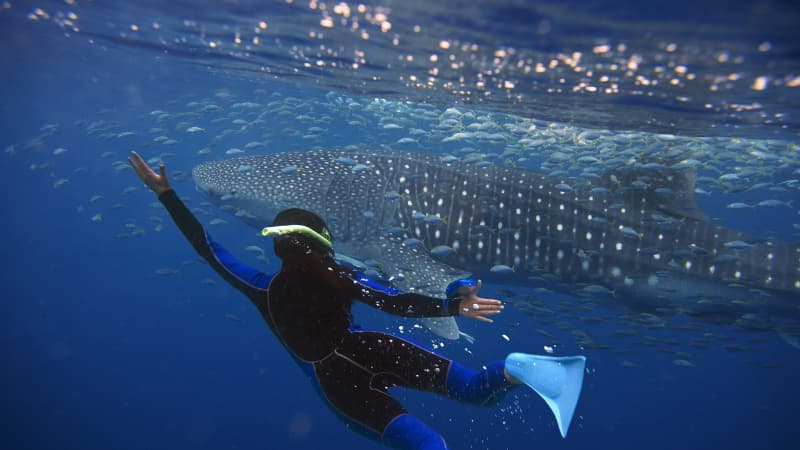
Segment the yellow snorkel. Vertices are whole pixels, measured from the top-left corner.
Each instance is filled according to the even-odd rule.
[[[276,226],[266,227],[262,229],[261,234],[264,237],[294,233],[302,234],[315,240],[326,249],[331,252],[333,252],[332,244],[329,239],[318,233],[314,230],[304,225],[283,225],[281,226]]]

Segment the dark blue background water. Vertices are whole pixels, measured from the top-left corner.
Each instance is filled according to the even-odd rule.
[[[225,87],[245,99],[256,86],[312,100],[323,93],[288,85],[245,82],[213,76],[200,70],[120,56],[33,35],[15,37],[13,46],[1,46],[4,69],[0,74],[0,146],[25,143],[46,123],[61,123],[61,133],[48,139],[48,150],[0,154],[0,189],[4,194],[2,205],[3,293],[0,305],[0,351],[3,359],[0,447],[12,449],[380,448],[375,444],[343,428],[270,333],[249,303],[219,279],[217,285],[200,284],[201,279],[214,276],[197,258],[162,210],[149,207],[156,197],[143,189],[121,198],[123,187],[140,184],[131,171],[113,172],[110,162],[122,158],[131,147],[86,136],[84,121],[106,118],[141,129],[144,114],[186,94],[199,95]],[[399,392],[408,409],[440,431],[453,448],[651,448],[796,448],[800,442],[795,403],[800,399],[798,350],[787,345],[774,333],[742,334],[730,328],[709,326],[705,331],[729,335],[734,342],[745,343],[756,337],[759,352],[733,352],[712,346],[707,349],[686,348],[688,333],[654,330],[660,336],[676,335],[675,351],[691,351],[697,367],[674,366],[672,356],[625,340],[609,341],[616,349],[634,351],[623,355],[608,350],[578,349],[566,335],[560,353],[586,353],[589,363],[583,393],[568,439],[562,440],[544,403],[535,395],[520,388],[498,410],[469,407],[415,392]],[[540,352],[545,341],[535,328],[559,331],[509,308],[495,325],[463,324],[478,340],[466,354],[463,342],[446,345],[442,352],[474,368],[513,351]],[[252,229],[232,220],[229,226],[211,229],[216,238],[252,264],[259,264],[241,249],[257,242]],[[130,239],[115,239],[129,217],[144,225],[151,214],[164,218],[165,230]],[[71,150],[50,169],[30,170],[30,165],[45,162],[57,145]],[[365,323],[383,327],[387,319],[359,309]],[[180,193],[200,201],[189,182],[175,184]],[[192,158],[168,160],[168,167],[190,169]],[[586,328],[598,333],[611,331],[615,323],[609,321]],[[153,272],[162,267],[181,268],[176,276],[159,276]],[[780,365],[771,369],[747,364],[748,359]],[[54,190],[53,181],[64,176],[72,181]],[[87,200],[96,193],[106,197],[95,205]],[[97,156],[107,150],[117,153],[111,160]],[[635,361],[640,367],[622,367],[621,360]],[[431,337],[421,330],[415,338],[425,342]],[[100,223],[89,220],[98,211],[104,215]],[[118,200],[126,206],[115,211],[109,207]],[[236,314],[242,321],[225,319],[224,314]],[[79,165],[88,167],[85,173],[72,173]],[[511,343],[500,338],[501,332],[511,336]],[[347,145],[347,138],[330,146]]]

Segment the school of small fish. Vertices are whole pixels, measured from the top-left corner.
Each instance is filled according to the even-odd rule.
[[[125,159],[131,149],[137,149],[153,167],[166,162],[171,180],[197,217],[212,231],[234,225],[229,215],[246,218],[252,214],[245,210],[221,211],[193,195],[190,171],[199,162],[239,155],[314,148],[385,149],[401,147],[439,153],[443,162],[464,161],[477,165],[509,165],[535,169],[564,181],[557,188],[566,193],[611,169],[635,163],[658,167],[692,167],[696,172],[698,201],[717,206],[713,214],[730,223],[760,215],[768,218],[754,234],[769,240],[778,235],[787,240],[800,237],[800,218],[797,199],[800,194],[800,148],[795,141],[730,137],[690,137],[639,132],[597,130],[456,106],[446,107],[378,99],[367,99],[329,92],[303,99],[258,88],[244,94],[226,89],[166,102],[166,106],[140,114],[146,125],[134,126],[115,120],[116,110],[67,124],[45,123],[29,141],[6,144],[4,164],[15,164],[34,175],[30,182],[42,180],[54,190],[53,198],[68,198],[69,192],[90,192],[75,207],[76,219],[96,228],[98,234],[118,239],[148,239],[151,234],[163,231],[170,221],[160,204],[139,184]],[[626,338],[635,345],[671,349],[670,338],[658,337],[657,331],[679,329],[702,332],[702,325],[671,325],[668,317],[640,314],[616,315],[603,311],[600,299],[615,295],[603,286],[589,285],[578,288],[580,303],[541,301],[546,292],[508,293],[502,298],[555,334],[547,345],[556,346],[569,334],[577,345],[587,348],[616,348],[588,331],[593,324],[616,323],[618,331],[606,339]],[[727,336],[718,342],[714,335],[692,338],[691,345],[700,349],[717,345],[730,351],[757,352],[753,337],[741,346]],[[268,248],[255,237],[235,252],[253,265],[269,263]],[[92,160],[116,181],[109,185],[95,187],[87,176],[87,162]],[[81,131],[96,144],[86,147],[63,140],[61,131],[68,128]],[[756,332],[771,328],[762,318],[740,319],[737,329]],[[691,355],[672,351],[674,365],[691,368],[699,363]],[[168,266],[152,268],[157,277],[186,276],[186,270]],[[731,249],[744,249],[757,243],[732,240],[724,245]],[[446,245],[428,250],[437,257],[445,257],[454,251]],[[428,223],[446,222],[448,217],[422,215],[418,220]],[[518,270],[514,267],[496,265],[490,271],[500,275]],[[339,160],[349,171],[365,170],[353,161]],[[204,272],[196,282],[209,285],[217,283]],[[632,228],[621,229],[624,236],[635,238],[640,232]],[[513,340],[513,326],[501,334],[502,340]],[[387,191],[386,199],[401,199],[403,194]],[[796,343],[795,333],[787,332],[784,340]],[[295,174],[299,168],[287,165],[282,171]],[[372,219],[375,212],[365,209],[363,218]],[[676,195],[669,189],[663,189],[662,196]],[[423,245],[410,238],[405,245]],[[531,277],[532,290],[537,286],[536,277]],[[239,171],[253,170],[243,165]]]

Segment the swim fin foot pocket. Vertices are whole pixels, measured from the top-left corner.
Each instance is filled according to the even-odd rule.
[[[505,367],[508,374],[521,381],[539,394],[550,408],[554,415],[561,435],[565,438],[571,422],[581,391],[583,381],[586,357],[582,356],[555,357],[520,353],[510,353],[505,360]]]

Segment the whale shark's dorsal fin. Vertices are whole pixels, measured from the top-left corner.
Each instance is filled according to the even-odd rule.
[[[660,166],[656,163],[650,164],[639,164],[629,167],[613,168],[602,175],[603,184],[610,189],[626,188],[624,199],[634,205],[644,200],[649,207],[668,215],[678,218],[685,218],[700,221],[709,221],[708,215],[697,205],[694,192],[696,179],[696,172],[694,168],[676,168]]]

